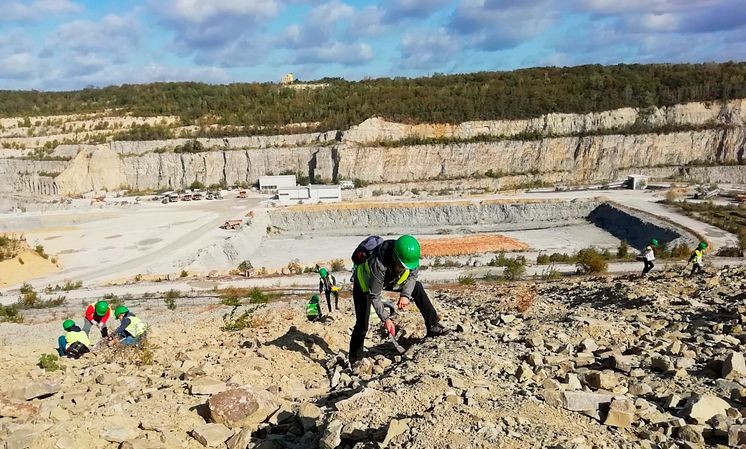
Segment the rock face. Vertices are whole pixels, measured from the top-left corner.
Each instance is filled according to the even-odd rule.
[[[648,171],[698,177],[703,181],[733,182],[746,177],[746,169],[739,167],[685,167],[690,163],[710,165],[744,164],[746,141],[744,100],[736,100],[722,106],[694,103],[658,109],[644,114],[632,108],[588,114],[549,114],[532,120],[468,122],[457,125],[407,125],[371,119],[348,131],[263,137],[259,136],[221,139],[198,139],[212,151],[191,154],[153,151],[182,144],[186,139],[139,142],[115,142],[97,147],[79,146],[80,151],[70,163],[55,162],[64,167],[56,179],[38,180],[33,175],[42,171],[39,161],[0,159],[0,176],[11,181],[3,183],[6,189],[47,193],[73,194],[100,189],[112,190],[125,186],[142,190],[163,188],[178,189],[187,187],[196,180],[206,185],[219,184],[255,183],[260,175],[288,171],[323,179],[359,179],[373,183],[410,182],[482,176],[490,171],[496,175],[534,173],[538,181],[571,183],[608,181],[632,172]],[[647,123],[653,126],[720,125],[724,127],[664,134],[613,134],[578,137],[556,137],[533,140],[502,140],[494,142],[401,146],[375,146],[376,142],[398,140],[408,137],[443,137],[466,138],[482,135],[513,136],[523,133],[539,133],[543,135],[569,135],[621,128],[635,123]],[[73,151],[67,146],[60,150],[68,157]],[[3,169],[2,164],[8,164],[13,167]]]
[[[256,426],[264,421],[274,413],[281,406],[281,401],[275,396],[267,391],[255,389],[249,386],[231,389],[214,395],[207,402],[210,420],[215,423],[222,423],[232,427],[245,427]]]

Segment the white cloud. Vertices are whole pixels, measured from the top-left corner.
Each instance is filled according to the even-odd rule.
[[[10,54],[4,57],[0,58],[0,79],[8,79],[21,80],[32,76],[38,66],[36,58],[31,53],[24,52]]]
[[[97,21],[78,20],[61,25],[56,34],[53,46],[67,48],[77,52],[84,53],[99,52],[112,54],[117,57],[128,58],[139,45],[142,32],[138,17],[133,13],[125,15],[110,14]]]
[[[274,0],[159,0],[157,8],[164,17],[177,22],[190,22],[194,24],[203,24],[211,21],[216,18],[230,16],[248,18],[274,17],[279,12],[279,3]]]
[[[32,22],[44,19],[51,15],[57,15],[77,12],[83,10],[80,6],[72,1],[68,0],[35,0],[30,2],[17,0],[4,0],[0,2],[0,22],[5,21],[28,21]]]
[[[372,47],[365,43],[355,43],[349,44],[338,42],[333,43],[319,47],[310,48],[297,51],[292,63],[295,64],[338,64],[348,66],[362,65],[369,62],[374,59],[374,53]]]
[[[406,33],[402,38],[400,44],[401,60],[401,64],[407,68],[422,69],[429,69],[441,67],[445,65],[452,65],[455,63],[454,58],[461,50],[461,44],[458,37],[452,35],[445,29],[433,30],[422,29]]]

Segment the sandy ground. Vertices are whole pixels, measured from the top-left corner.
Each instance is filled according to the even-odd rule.
[[[31,279],[48,276],[61,270],[48,259],[45,259],[35,252],[30,250],[23,250],[19,255],[14,258],[0,262],[0,287],[6,287],[22,283]]]

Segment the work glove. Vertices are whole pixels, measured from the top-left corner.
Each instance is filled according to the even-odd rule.
[[[401,310],[405,309],[408,304],[409,304],[409,300],[407,297],[403,296],[401,296],[397,304],[398,309]]]
[[[390,319],[384,321],[384,325],[387,331],[391,336],[395,336],[395,327],[392,321]]]

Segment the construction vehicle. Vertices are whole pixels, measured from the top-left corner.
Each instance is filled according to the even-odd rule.
[[[179,200],[179,196],[178,193],[172,193],[168,195],[168,201],[171,202],[176,202]]]
[[[245,190],[240,190],[239,193],[238,198],[247,198],[247,191]]]
[[[243,223],[242,220],[229,220],[225,222],[223,226],[221,226],[222,229],[231,230],[239,229]]]
[[[198,191],[192,194],[192,200],[196,201],[201,200],[202,200],[202,193]]]

